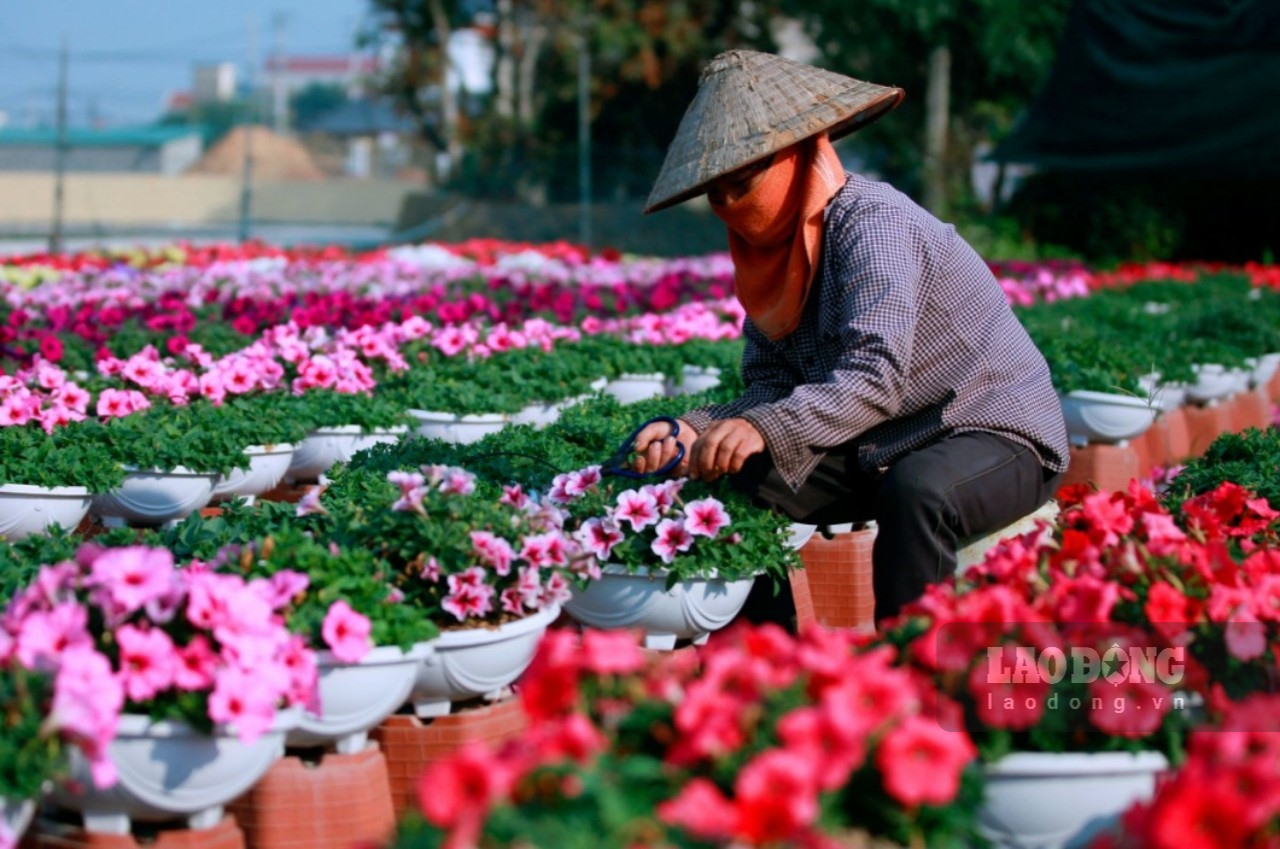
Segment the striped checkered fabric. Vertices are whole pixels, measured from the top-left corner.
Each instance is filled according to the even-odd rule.
[[[951,433],[986,430],[1033,448],[1049,470],[1064,471],[1070,454],[1060,404],[1050,381],[1047,364],[1009,308],[1001,288],[984,262],[951,226],[939,221],[891,186],[852,175],[827,207],[821,262],[799,328],[781,341],[771,342],[747,319],[742,369],[747,390],[737,402],[694,409],[683,417],[700,434],[714,421],[741,416],[757,427],[782,478],[796,490],[829,450],[853,442],[860,467],[869,473],[884,469],[905,454]]]

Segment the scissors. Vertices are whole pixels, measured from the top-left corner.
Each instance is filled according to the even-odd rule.
[[[656,470],[649,472],[639,472],[626,467],[626,463],[635,450],[635,441],[640,432],[651,424],[661,422],[669,424],[672,430],[669,436],[674,437],[679,435],[679,424],[675,418],[667,416],[659,416],[651,419],[639,425],[601,466],[601,474],[605,476],[614,475],[638,480],[666,475],[678,467],[685,457],[685,449],[682,443],[677,442],[677,453],[673,459]]]

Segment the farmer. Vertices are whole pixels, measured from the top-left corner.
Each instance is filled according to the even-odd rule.
[[[655,470],[675,457],[678,439],[687,457],[676,473],[710,481],[725,475],[762,505],[782,511],[796,522],[821,525],[874,520],[878,527],[872,560],[877,619],[894,614],[933,583],[953,574],[960,540],[992,532],[1037,509],[1051,497],[1069,459],[1061,409],[1045,361],[1013,314],[988,266],[956,232],[890,186],[845,172],[830,143],[894,109],[904,93],[762,53],[734,50],[713,58],[677,131],[645,209],[646,214],[704,194],[727,227],[737,297],[746,311],[742,398],[685,412],[674,439],[669,424],[652,423],[637,436],[633,468]]]

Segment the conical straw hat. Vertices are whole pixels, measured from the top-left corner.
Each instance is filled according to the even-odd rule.
[[[867,125],[897,106],[904,94],[902,89],[873,84],[766,53],[734,49],[716,56],[702,73],[695,98],[684,115],[644,209],[647,214],[702,194],[712,180],[826,130],[833,140]]]

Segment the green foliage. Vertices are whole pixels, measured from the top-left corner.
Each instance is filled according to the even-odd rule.
[[[25,669],[15,662],[11,661],[0,667],[0,703],[4,709],[0,713],[0,798],[9,802],[38,799],[43,795],[45,783],[59,777],[65,770],[66,753],[60,737],[46,722],[53,695],[52,681],[43,675]]]
[[[297,424],[289,425],[270,401],[247,399],[217,407],[199,399],[185,406],[173,406],[161,403],[143,411],[105,422],[102,444],[104,455],[114,462],[143,469],[171,470],[180,467],[202,472],[227,472],[233,468],[248,468],[249,459],[243,450],[252,445],[270,443],[274,438],[282,442],[294,440],[281,438],[292,434],[297,438]]]
[[[370,640],[376,646],[396,646],[406,651],[414,644],[434,639],[440,632],[418,606],[401,602],[391,583],[394,576],[389,565],[367,550],[321,543],[298,529],[285,529],[241,548],[239,556],[246,577],[269,577],[283,570],[302,572],[310,578],[308,589],[296,596],[286,613],[289,631],[307,636],[310,645],[319,648],[325,646],[321,627],[330,607],[335,601],[344,600],[354,610],[370,618]]]
[[[1265,499],[1274,507],[1280,505],[1280,429],[1270,427],[1264,430],[1251,428],[1242,433],[1225,433],[1216,438],[1202,456],[1188,462],[1161,499],[1171,512],[1176,515],[1184,502],[1195,496],[1211,492],[1224,482],[1232,482]]]
[[[358,426],[366,433],[405,425],[409,422],[403,406],[382,394],[376,393],[371,395],[343,393],[325,389],[311,389],[301,396],[295,396],[293,414],[301,425],[308,431],[326,427]]]
[[[604,462],[639,423],[658,415],[676,416],[706,400],[697,396],[673,399],[663,398],[623,406],[609,396],[599,396],[566,409],[557,422],[540,431],[528,426],[509,427],[469,445],[456,445],[434,440],[412,439],[392,445],[379,445],[354,457],[345,469],[336,472],[328,496],[339,502],[374,503],[385,502],[394,490],[384,483],[387,472],[437,464],[464,467],[479,477],[481,487],[494,494],[502,484],[519,483],[529,492],[547,492],[555,476]],[[690,480],[680,492],[683,502],[713,495],[723,503],[733,522],[728,531],[739,535],[734,544],[695,545],[690,554],[678,556],[670,567],[673,582],[679,577],[705,575],[713,570],[728,578],[765,571],[777,577],[795,564],[795,553],[784,544],[789,522],[784,516],[760,509],[723,479],[711,484]],[[607,478],[608,499],[604,495],[570,509],[577,518],[585,518],[623,488],[637,488],[646,482]],[[637,536],[630,545],[615,550],[621,562],[631,565],[661,566]]]
[[[59,427],[50,435],[34,424],[0,428],[0,484],[19,484],[48,487],[82,486],[94,494],[107,492],[119,486],[124,477],[124,470],[118,461],[104,460],[102,454],[105,437],[104,426],[89,419]]]
[[[791,12],[802,21],[822,54],[818,65],[862,79],[905,88],[906,98],[895,114],[856,134],[850,142],[898,186],[912,187],[922,166],[928,56],[933,47],[948,46],[951,54],[950,118],[954,172],[967,178],[973,145],[985,138],[996,142],[1007,133],[1018,113],[1038,89],[1053,62],[1069,4],[1068,0],[1049,0],[1033,3],[1010,3],[1003,0],[867,0],[855,4],[834,0],[809,0]]]

